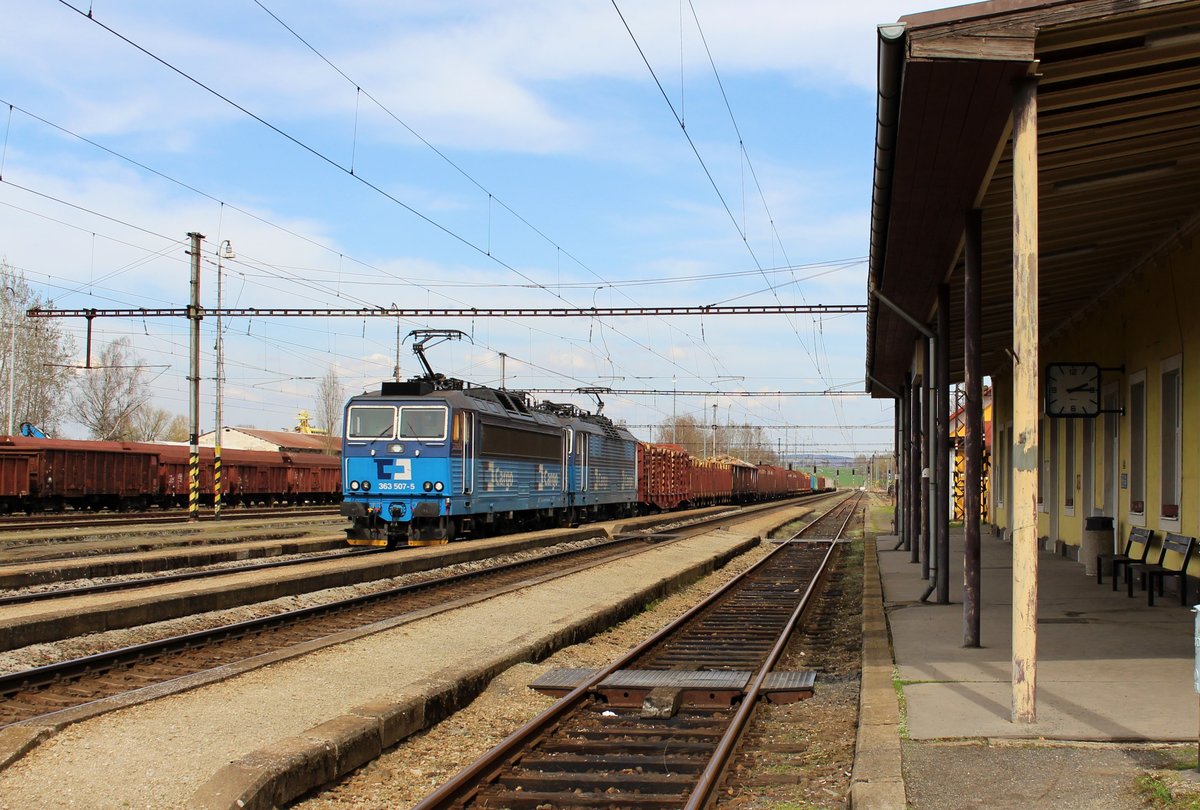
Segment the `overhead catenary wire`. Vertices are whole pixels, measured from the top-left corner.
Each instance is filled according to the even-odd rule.
[[[303,237],[288,229],[277,226],[264,218],[248,213],[209,194],[141,163],[70,131],[51,122],[18,107],[16,109],[42,123],[79,139],[114,156],[130,162],[162,178],[180,185],[194,192],[219,203],[223,210],[226,205],[233,209],[252,217],[256,220],[280,229],[292,235]],[[89,214],[104,218],[115,223],[156,236],[164,240],[173,242],[173,245],[182,245],[183,242],[172,237],[154,232],[121,219],[109,216],[89,208],[72,203],[61,198],[31,189],[8,181],[7,185]],[[52,218],[38,212],[16,206],[11,206],[35,216],[40,216],[48,219],[85,232],[95,233],[84,228]],[[428,289],[423,285],[414,281],[397,277],[399,281],[423,289]],[[372,267],[375,271],[379,269],[351,257],[345,257],[365,267]],[[333,250],[314,241],[305,239],[314,245],[326,250]],[[287,277],[291,281],[297,281],[303,283],[304,280],[294,276]],[[138,247],[126,242],[120,242],[132,247]],[[65,291],[69,293],[73,289],[64,287]],[[362,303],[367,304],[364,299],[357,299]],[[339,253],[339,259],[343,258],[344,254]],[[395,275],[380,270],[386,275]],[[139,310],[142,318],[146,316]],[[352,299],[356,296],[344,296]]]
[[[381,101],[362,89],[361,85],[295,29],[259,0],[255,0],[256,4],[281,26],[351,85],[355,87],[355,93],[365,95],[393,120],[399,124],[480,191],[487,195],[487,238],[485,254],[492,259],[492,207],[494,203],[502,207],[556,250],[556,256],[565,252],[572,261],[609,287],[613,285],[572,253],[563,249],[556,241],[498,197],[461,166],[450,158]],[[686,335],[694,347],[708,355],[715,365],[718,361],[712,350],[702,338],[698,343],[695,337],[665,321],[668,328]],[[640,345],[678,368],[683,369],[670,358],[656,353],[648,342]],[[551,293],[565,301],[560,292],[554,292],[539,282],[531,281],[533,286]],[[614,329],[622,337],[632,340],[631,336]],[[680,10],[682,24],[682,6]]]
[[[339,170],[465,245],[557,297],[563,296],[538,283],[506,262],[491,254],[490,248],[486,251],[476,244],[395,197],[380,187],[349,170],[334,159],[251,111],[115,30],[101,22],[89,13],[85,13],[64,0],[59,0],[60,4],[64,5],[197,86],[247,115],[296,145],[333,167]],[[651,346],[642,343],[614,327],[610,327],[623,337],[675,367],[686,372],[674,359],[659,352]],[[708,354],[715,364],[717,359],[710,350]],[[761,263],[754,257],[757,264],[761,267]]]
[[[762,270],[763,266],[748,239],[745,231],[739,224],[737,219],[697,146],[657,75],[642,47],[616,1],[610,0],[641,58],[654,81],[703,171],[731,222],[741,238],[743,244],[756,265]],[[787,320],[805,353],[810,355],[819,372],[821,363],[808,347],[796,326]],[[764,279],[770,288],[770,281],[763,272]],[[778,294],[772,289],[772,293],[778,300]]]
[[[635,341],[636,345],[648,346],[653,345],[648,336],[639,341]],[[348,171],[351,175],[355,174],[354,159],[352,155],[351,161],[351,165]],[[545,285],[539,283],[535,280],[531,280],[530,283],[532,286],[545,288]],[[618,282],[610,282],[611,286],[615,288],[621,283]],[[602,358],[608,354],[605,352],[601,352],[598,356]],[[341,296],[341,291],[339,290],[333,293],[339,297]],[[317,294],[319,291],[315,286],[312,291]],[[616,330],[610,324],[609,328],[617,332],[620,330]],[[425,285],[423,288],[428,289],[433,285]],[[710,350],[709,354],[710,358],[715,359]],[[682,369],[689,374],[692,372],[688,369]],[[675,363],[676,367],[683,368],[683,367]],[[356,93],[362,89],[360,88],[356,88]],[[567,289],[564,287],[559,287],[559,289]],[[357,124],[357,114],[356,116],[356,126]],[[342,171],[347,171],[344,167]],[[316,279],[311,279],[315,282],[316,282]],[[556,244],[556,251],[558,249]],[[579,286],[585,286],[584,284]],[[562,297],[560,293],[559,297]],[[66,5],[70,5],[65,3],[64,3]],[[356,137],[357,139],[357,132]]]

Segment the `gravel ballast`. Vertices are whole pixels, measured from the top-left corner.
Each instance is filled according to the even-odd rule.
[[[616,601],[725,552],[784,519],[776,516],[744,524],[735,532],[720,531],[502,597],[239,676],[234,679],[70,726],[0,773],[0,808],[188,807],[196,790],[228,763],[376,700],[397,701],[419,694],[432,681],[449,678],[456,669],[477,666],[505,648],[526,645]]]

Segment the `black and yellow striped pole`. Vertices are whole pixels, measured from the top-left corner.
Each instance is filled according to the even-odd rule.
[[[213,514],[214,520],[219,520],[221,516],[222,494],[223,494],[222,483],[220,429],[218,426],[215,440],[214,453],[213,490],[214,503]]]
[[[187,314],[190,322],[189,414],[189,432],[190,436],[188,521],[199,520],[199,379],[200,323],[203,313],[200,307],[200,246],[204,235],[194,232],[188,234],[191,240],[191,296]]]

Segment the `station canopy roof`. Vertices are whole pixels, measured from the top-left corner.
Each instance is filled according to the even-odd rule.
[[[1010,365],[1005,351],[1012,343],[1012,210],[1011,110],[1016,84],[1027,75],[1038,75],[1039,313],[1042,342],[1099,307],[1123,281],[1195,231],[1200,220],[1200,0],[995,0],[904,17],[879,29],[879,92],[869,280],[881,294],[923,323],[934,314],[938,283],[951,282],[951,378],[962,379],[962,277],[964,214],[980,207],[983,219],[982,348],[984,373],[998,373]],[[912,361],[917,330],[873,296],[868,317],[867,382],[873,396],[888,397],[899,391]]]

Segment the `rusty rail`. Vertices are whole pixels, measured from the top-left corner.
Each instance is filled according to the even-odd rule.
[[[468,806],[475,794],[497,780],[505,769],[520,762],[527,751],[544,742],[551,731],[563,731],[577,716],[583,724],[590,697],[603,683],[637,662],[652,656],[654,651],[695,623],[716,605],[724,603],[750,580],[767,571],[796,546],[791,543],[782,543],[738,578],[731,581],[631,651],[600,671],[587,676],[557,702],[521,727],[486,754],[453,777],[415,806],[414,810]],[[845,517],[838,517],[837,527],[804,593],[753,676],[750,688],[729,720],[704,769],[690,790],[678,797],[678,802],[649,795],[638,795],[636,805],[647,807],[685,806],[699,806],[715,790],[766,679],[815,593],[837,545],[836,541],[858,504],[856,497],[846,499],[798,534],[811,533],[822,520],[845,511]],[[632,794],[621,795],[595,795],[595,806],[619,806],[623,799],[632,801]],[[541,793],[536,799],[529,790],[526,794],[531,807],[548,800]],[[575,793],[569,801],[572,806],[588,806],[583,797]],[[639,772],[630,777],[653,786],[654,782]],[[674,665],[664,664],[655,668],[669,668]]]

